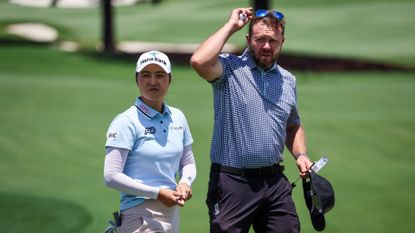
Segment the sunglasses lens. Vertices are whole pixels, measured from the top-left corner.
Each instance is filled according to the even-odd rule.
[[[260,9],[256,11],[255,12],[255,17],[265,17],[270,11],[264,9]],[[281,13],[277,11],[271,11],[273,15],[276,19],[281,20],[284,18],[284,15]]]
[[[256,17],[263,17],[267,15],[268,11],[269,10],[260,9],[256,11],[255,14]]]
[[[281,13],[276,11],[273,11],[274,18],[275,16],[278,20],[282,20],[284,17],[285,16]]]

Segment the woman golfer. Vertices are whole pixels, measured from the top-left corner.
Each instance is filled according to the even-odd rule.
[[[121,225],[116,229],[117,233],[155,232],[166,232],[179,233],[179,206],[184,206],[186,201],[192,197],[191,185],[196,176],[196,167],[191,145],[193,141],[186,118],[182,112],[178,109],[167,105],[164,100],[171,82],[171,65],[168,57],[163,53],[156,51],[151,51],[143,54],[139,57],[136,67],[136,84],[141,94],[130,108],[116,116],[110,125],[107,133],[104,177],[106,185],[121,192],[120,210],[121,214]],[[180,182],[176,183],[176,174],[179,174]]]

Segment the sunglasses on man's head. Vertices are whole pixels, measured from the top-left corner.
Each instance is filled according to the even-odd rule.
[[[280,12],[272,10],[259,9],[255,11],[255,17],[257,18],[261,18],[267,16],[270,12],[274,18],[275,17],[278,20],[280,21],[284,19],[284,15]]]

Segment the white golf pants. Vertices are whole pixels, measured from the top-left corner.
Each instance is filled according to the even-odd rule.
[[[146,200],[144,203],[121,212],[121,226],[117,228],[117,233],[157,233],[161,232],[170,233],[179,233],[179,206],[167,207],[160,202],[156,200]]]

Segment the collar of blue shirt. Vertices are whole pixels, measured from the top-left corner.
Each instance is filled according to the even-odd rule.
[[[163,104],[163,113],[159,113],[158,111],[145,104],[139,96],[136,100],[135,105],[139,111],[149,118],[153,118],[158,114],[164,115],[165,114],[171,114],[171,112],[168,106],[164,103]]]

